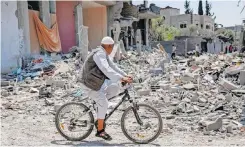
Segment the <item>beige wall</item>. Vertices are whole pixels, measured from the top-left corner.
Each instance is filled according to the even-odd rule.
[[[179,15],[180,13],[180,9],[174,9],[176,8],[171,9],[173,8],[169,8],[167,9],[161,9],[160,11],[160,15],[165,17],[165,19],[164,23],[167,25],[171,25],[171,16]]]
[[[89,48],[90,51],[90,48],[95,48],[100,45],[101,39],[105,36],[107,35],[107,10],[105,6],[101,7],[89,8],[83,8],[83,23],[84,25],[89,27],[88,30]]]

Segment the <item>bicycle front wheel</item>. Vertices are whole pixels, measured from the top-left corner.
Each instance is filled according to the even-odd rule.
[[[132,107],[127,108],[123,114],[121,120],[121,127],[124,134],[127,138],[135,143],[145,144],[154,141],[160,134],[162,130],[163,124],[161,116],[159,112],[154,108],[148,105],[144,104],[137,104],[136,108]],[[143,124],[139,124],[137,120],[133,109],[135,109],[142,123]]]
[[[88,107],[81,103],[74,102],[70,102],[61,106],[57,112],[55,117],[55,121],[56,127],[58,131],[62,136],[68,140],[73,141],[80,141],[84,139],[90,135],[93,129],[94,123],[94,119],[93,115],[91,111],[89,111]]]

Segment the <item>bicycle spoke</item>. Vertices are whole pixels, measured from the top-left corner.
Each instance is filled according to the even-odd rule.
[[[159,135],[159,131],[162,127],[162,121],[158,114],[150,107],[146,106],[148,105],[141,106],[139,106],[139,108],[137,111],[138,115],[140,119],[143,123],[142,125],[139,124],[136,119],[132,109],[130,109],[124,114],[125,116],[123,122],[124,130],[127,135],[126,136],[133,141],[140,143],[145,142],[149,142],[147,141],[156,138],[154,137]]]
[[[84,135],[89,131],[91,131],[91,127],[93,127],[93,120],[91,120],[91,115],[90,117],[89,112],[84,112],[84,110],[87,110],[83,106],[77,103],[73,103],[75,104],[66,105],[68,106],[63,107],[63,109],[59,111],[57,122],[58,124],[58,128],[64,136],[68,136],[70,138],[80,138],[87,135]]]

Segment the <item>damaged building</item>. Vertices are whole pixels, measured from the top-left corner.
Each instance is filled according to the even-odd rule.
[[[1,21],[2,25],[2,51],[1,60],[2,64],[1,69],[2,73],[9,72],[16,68],[21,66],[26,58],[34,55],[38,55],[42,53],[68,53],[73,46],[77,46],[80,50],[84,59],[90,50],[100,45],[101,38],[107,35],[113,37],[117,44],[115,48],[117,57],[120,58],[120,53],[125,53],[125,51],[137,46],[141,48],[142,45],[149,46],[149,35],[150,19],[159,16],[160,13],[152,11],[152,4],[148,9],[146,0],[142,6],[134,6],[131,1],[66,1],[10,1],[1,1],[2,13],[2,17]],[[116,48],[119,47],[121,51]]]

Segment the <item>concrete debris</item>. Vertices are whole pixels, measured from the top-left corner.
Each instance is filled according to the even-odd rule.
[[[227,126],[226,131],[227,129],[227,133],[232,133],[232,126],[228,125],[230,126]]]
[[[118,66],[124,71],[134,77],[133,88],[129,90],[130,96],[140,103],[147,103],[157,109],[161,114],[167,125],[162,132],[181,131],[192,132],[198,134],[221,136],[227,134],[235,134],[233,128],[239,128],[245,125],[240,119],[245,119],[242,115],[245,105],[243,106],[245,98],[245,71],[241,68],[236,68],[233,66],[244,66],[242,65],[233,65],[230,59],[234,58],[238,58],[237,56],[225,55],[221,58],[217,55],[204,54],[199,57],[195,57],[191,56],[187,57],[177,56],[175,60],[169,61],[159,50],[155,49],[150,52],[141,50],[141,47],[138,52],[132,51],[127,51],[127,58],[119,61]],[[12,115],[23,115],[27,114],[32,117],[26,119],[26,121],[38,124],[36,118],[46,119],[47,115],[53,116],[64,103],[74,101],[74,97],[85,96],[88,92],[78,80],[83,64],[80,60],[81,53],[74,46],[70,53],[65,55],[52,55],[52,58],[40,56],[32,59],[28,65],[24,68],[17,69],[10,73],[2,76],[1,82],[2,118],[4,121],[9,120],[8,123],[12,123]],[[227,71],[236,72],[232,69],[240,70],[234,74],[228,74]],[[114,98],[110,104],[116,104],[119,100]],[[112,123],[119,124],[119,120],[118,122],[112,120]],[[80,88],[83,94],[76,91]],[[49,125],[53,124],[53,120],[51,120]],[[57,58],[53,56],[62,56]],[[115,111],[116,115],[120,113]]]
[[[206,103],[208,101],[204,98],[200,98],[197,100],[201,103]]]
[[[48,106],[54,105],[54,102],[52,100],[46,99],[45,100],[46,105],[50,105]]]
[[[245,70],[241,70],[240,72],[240,76],[239,77],[240,83],[241,85],[245,85]]]
[[[200,110],[197,105],[196,107],[194,104],[193,108],[195,112],[199,112]]]
[[[192,90],[193,89],[194,90],[195,89],[195,85],[193,84],[187,84],[183,85],[183,88],[187,90]]]
[[[232,101],[232,95],[231,94],[227,94],[225,97],[225,98],[228,103]]]
[[[8,90],[2,89],[1,92],[1,96],[5,97],[9,96],[9,94]]]
[[[212,122],[208,122],[206,127],[207,131],[212,131],[212,130],[216,131],[220,129],[221,127],[222,129],[222,120],[224,119],[220,118],[217,118],[216,120]]]
[[[155,75],[159,75],[163,73],[163,72],[162,68],[153,68],[155,69],[150,69],[150,71],[149,72]]]
[[[238,86],[225,79],[221,79],[221,82],[220,83],[225,89],[230,90],[235,90],[239,88]]]
[[[144,89],[140,89],[142,90],[138,90],[138,95],[140,96],[149,95],[150,94],[150,90]]]
[[[1,81],[1,87],[9,86],[10,85],[10,81]]]
[[[40,91],[37,89],[32,87],[30,90],[30,93],[38,93]]]
[[[168,128],[173,129],[175,127],[171,124],[167,123]]]
[[[168,115],[167,114],[166,119],[174,119],[176,117],[173,115]]]

